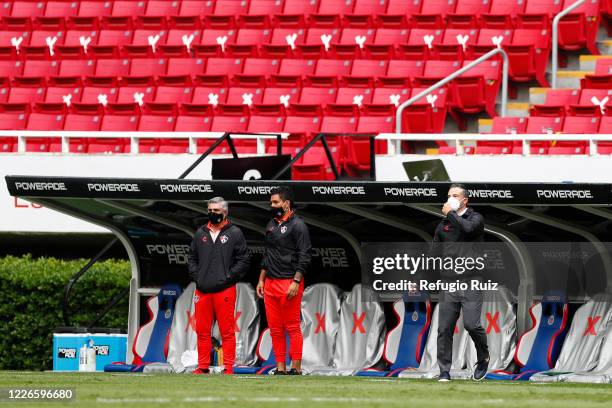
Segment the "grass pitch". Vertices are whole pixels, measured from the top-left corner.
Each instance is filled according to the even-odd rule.
[[[250,376],[209,376],[154,374],[66,373],[0,371],[0,388],[71,387],[76,391],[76,400],[68,403],[38,402],[0,403],[0,407],[58,406],[91,408],[116,406],[135,407],[147,406],[152,407],[297,407],[397,407],[411,405],[417,407],[484,407],[495,406],[552,408],[571,407],[612,407],[612,385],[556,384],[538,384],[518,382],[500,382],[486,381],[479,383],[458,380],[441,384],[432,380],[380,379],[348,377],[322,377],[314,376],[292,377]]]

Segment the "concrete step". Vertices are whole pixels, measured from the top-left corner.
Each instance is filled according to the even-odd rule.
[[[581,55],[580,58],[579,71],[585,71],[594,72],[596,65],[597,61],[601,59],[612,59],[612,55]]]

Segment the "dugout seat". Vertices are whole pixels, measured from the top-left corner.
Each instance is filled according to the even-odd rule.
[[[532,306],[529,311],[532,319],[532,327],[522,335],[517,344],[514,361],[519,368],[518,373],[499,370],[487,374],[486,379],[509,380],[527,380],[536,373],[552,369],[556,362],[568,329],[568,304],[564,295],[553,293],[549,293],[543,297],[542,301]]]
[[[302,300],[301,312],[302,322],[302,330],[304,339],[303,350],[303,360],[302,365],[306,371],[319,367],[331,367],[333,360],[333,355],[336,336],[340,325],[340,312],[342,291],[335,285],[324,283],[309,286],[305,289]]]
[[[487,342],[489,349],[490,359],[488,371],[492,371],[504,369],[511,363],[515,353],[517,334],[513,295],[504,287],[501,286],[496,290],[483,291],[483,305],[481,315],[481,323],[485,330],[487,337]],[[477,361],[477,355],[475,346],[468,334],[468,343],[466,353],[466,369],[461,372],[455,372],[452,374],[453,378],[471,378]]]
[[[179,285],[173,284],[169,284],[162,287],[157,295],[148,299],[146,303],[149,313],[149,321],[140,327],[136,333],[132,347],[134,358],[131,364],[115,363],[106,365],[103,371],[110,372],[142,372],[146,363],[166,362],[171,328],[175,311],[175,307],[177,300],[182,293],[182,289]]]
[[[398,300],[393,303],[393,310],[397,318],[397,325],[388,332],[385,342],[383,354],[383,358],[389,365],[389,369],[384,371],[373,369],[363,370],[357,373],[356,376],[379,377],[395,377],[401,372],[409,368],[417,368],[421,360],[430,329],[431,317],[431,302],[423,296],[409,296],[404,300]]]
[[[312,370],[311,374],[330,375],[353,375],[364,367],[370,367],[380,360],[383,351],[385,332],[385,318],[381,304],[376,300],[374,292],[369,288],[358,284],[353,287],[352,291],[346,294],[340,310],[340,324],[336,338],[332,369],[320,369]]]
[[[436,378],[439,374],[439,367],[437,363],[437,346],[439,305],[435,306],[431,319],[430,330],[422,357],[418,368],[408,368],[397,375],[402,378],[424,379],[425,378]],[[464,369],[466,362],[466,353],[468,334],[463,325],[463,314],[461,311],[453,336],[453,358],[451,368],[451,376],[456,372]]]
[[[532,375],[529,381],[544,382],[556,382],[561,381],[568,374],[576,372],[588,372],[593,370],[597,365],[607,326],[612,319],[612,294],[602,293],[595,296],[579,308],[573,316],[572,323],[556,363],[553,369]]]

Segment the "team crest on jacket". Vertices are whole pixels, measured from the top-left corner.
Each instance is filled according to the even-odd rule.
[[[223,243],[226,243],[228,241],[228,237],[227,235],[223,235],[220,237],[221,243],[225,244]]]
[[[414,311],[412,315],[412,321],[417,321],[419,316],[418,317],[418,312],[416,311]]]
[[[284,224],[283,226],[281,226],[280,231],[283,235],[287,230],[287,228]]]
[[[198,303],[200,299],[198,295],[196,293],[193,298],[194,303]]]
[[[202,236],[202,242],[207,242],[208,241],[207,236],[203,235],[205,236]]]
[[[555,316],[554,315],[550,315],[552,316],[549,316],[548,321],[548,325],[553,325],[553,324],[555,320]]]

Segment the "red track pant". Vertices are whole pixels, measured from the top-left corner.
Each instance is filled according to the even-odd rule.
[[[217,319],[222,338],[222,342],[223,360],[226,374],[233,374],[233,367],[235,359],[236,341],[235,334],[235,321],[234,317],[236,298],[236,287],[232,286],[217,293],[203,293],[196,289],[195,315],[196,319],[196,327],[198,354],[198,368],[205,369],[210,367],[210,357],[212,345],[211,336],[212,328],[214,319]]]
[[[264,301],[267,319],[270,330],[275,357],[277,362],[284,362],[286,359],[286,333],[288,333],[290,344],[290,351],[289,353],[291,360],[301,360],[302,356],[303,338],[300,323],[301,302],[304,289],[304,285],[303,280],[300,284],[298,292],[293,298],[287,300],[287,294],[289,287],[293,280],[291,279],[278,279],[266,278],[264,288]]]

